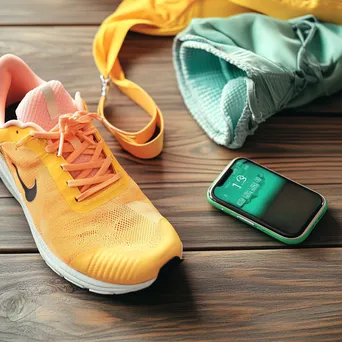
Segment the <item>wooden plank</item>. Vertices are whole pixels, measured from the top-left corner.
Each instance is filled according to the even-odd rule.
[[[328,199],[330,210],[303,246],[342,245],[342,206],[341,199],[342,187],[340,176],[342,169],[342,147],[341,134],[342,118],[336,117],[327,118],[327,123],[322,125],[320,117],[275,117],[266,122],[255,135],[250,137],[244,148],[238,151],[230,151],[211,142],[187,113],[173,112],[167,119],[166,147],[161,156],[152,160],[139,160],[123,152],[107,131],[101,128],[104,137],[122,164],[160,211],[173,223],[183,240],[185,249],[252,248],[271,246],[283,247],[283,245],[248,226],[213,209],[206,200],[206,190],[218,174],[231,159],[238,156],[248,157],[320,192]],[[20,206],[10,196],[7,190],[1,185],[0,193],[3,198],[0,201],[0,224],[2,231],[0,242],[0,250],[10,251],[26,249],[36,250]],[[128,124],[124,114],[118,121],[121,128]]]
[[[271,238],[231,217],[226,215],[211,207],[205,197],[205,189],[201,183],[191,183],[191,187],[187,185],[173,185],[162,188],[143,186],[143,190],[160,211],[174,226],[182,239],[185,250],[222,249],[246,249],[268,247],[283,248],[287,246]],[[19,204],[12,198],[1,198],[0,203],[0,229],[1,233],[0,244],[0,252],[33,251],[37,250],[24,215]],[[329,210],[307,240],[298,247],[319,246],[342,246],[342,206],[341,199],[342,185],[319,185],[314,188],[324,194],[328,193]]]
[[[109,15],[114,12],[116,8],[119,4],[121,0],[101,0],[97,1],[87,0],[68,0],[67,2],[60,0],[49,1],[39,0],[33,0],[29,1],[23,0],[14,0],[10,1],[2,1],[0,15],[0,25],[59,25],[63,24],[82,25],[98,25]]]
[[[116,341],[306,341],[339,341],[342,334],[342,248],[326,249],[207,252],[186,253],[184,262],[148,289],[134,294],[119,296],[99,296],[77,288],[53,273],[37,255],[0,255],[0,337],[8,342],[21,340]]]

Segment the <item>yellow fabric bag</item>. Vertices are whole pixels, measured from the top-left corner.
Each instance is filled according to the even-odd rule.
[[[231,2],[241,6],[244,6],[250,9],[278,19],[290,19],[308,14],[312,14],[321,21],[337,24],[342,24],[342,0],[230,0]]]
[[[217,17],[224,17],[255,10],[279,18],[286,19],[304,14],[313,13],[318,19],[330,21],[336,23],[342,23],[342,12],[340,0],[209,0],[124,0],[114,13],[104,20],[95,37],[93,47],[93,52],[96,64],[101,74],[102,84],[101,97],[98,108],[98,112],[103,118],[103,123],[116,138],[124,149],[133,155],[140,158],[152,158],[156,156],[162,151],[164,135],[164,125],[162,113],[151,97],[138,85],[126,78],[119,62],[118,55],[126,35],[129,30],[152,35],[175,35],[186,27],[192,18]],[[125,94],[141,107],[151,116],[151,120],[144,128],[137,132],[129,132],[121,130],[112,125],[104,116],[104,108],[107,91],[111,80]]]

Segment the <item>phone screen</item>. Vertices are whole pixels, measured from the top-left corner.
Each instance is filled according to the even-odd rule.
[[[214,197],[225,203],[228,208],[234,207],[235,211],[239,212],[266,227],[284,236],[291,237],[297,237],[302,233],[323,205],[323,200],[320,195],[271,171],[246,159],[237,159],[216,184],[213,190]]]

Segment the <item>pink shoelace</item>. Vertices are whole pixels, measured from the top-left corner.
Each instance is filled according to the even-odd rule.
[[[64,156],[67,163],[61,165],[63,170],[72,173],[74,179],[67,181],[68,186],[72,188],[79,187],[81,194],[74,199],[81,202],[119,180],[121,176],[112,167],[112,158],[104,155],[103,148],[104,144],[103,140],[96,141],[94,135],[96,128],[92,123],[94,119],[102,122],[102,117],[95,113],[90,113],[83,111],[78,111],[74,113],[64,114],[59,117],[58,124],[48,132],[34,131],[30,132],[30,137],[23,139],[17,143],[17,147],[19,147],[29,140],[35,138],[48,140],[48,144],[45,149],[48,153],[57,153],[58,156]],[[76,159],[84,155],[88,155],[87,161],[75,163]],[[95,174],[91,175],[96,168]]]

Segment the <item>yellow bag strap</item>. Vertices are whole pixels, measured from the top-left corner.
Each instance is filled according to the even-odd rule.
[[[144,19],[124,19],[115,12],[104,21],[98,31],[95,37],[93,47],[93,52],[96,64],[101,74],[102,85],[101,96],[98,106],[98,112],[103,118],[103,122],[106,127],[114,136],[123,148],[136,157],[146,159],[155,157],[160,154],[163,148],[164,134],[164,123],[161,111],[151,97],[139,86],[126,78],[119,62],[118,55],[128,31],[137,24],[154,25],[151,21]],[[148,113],[151,117],[150,121],[142,130],[135,132],[130,132],[119,129],[110,123],[106,118],[104,112],[104,108],[109,86],[111,82],[117,86],[125,94]]]
[[[170,0],[124,0],[113,14],[106,18],[99,29],[94,39],[93,52],[97,66],[102,76],[102,93],[97,112],[104,118],[104,124],[113,134],[125,150],[140,158],[153,158],[161,152],[163,147],[164,126],[162,113],[150,96],[139,86],[126,78],[118,60],[118,55],[124,40],[129,30],[154,35],[174,35],[186,27],[193,17],[223,17],[247,11],[247,9],[234,4],[230,1],[216,0],[184,0],[180,1]],[[104,115],[104,106],[110,79],[125,94],[146,111],[151,117],[151,122],[138,132],[127,132],[119,129],[108,122]]]

